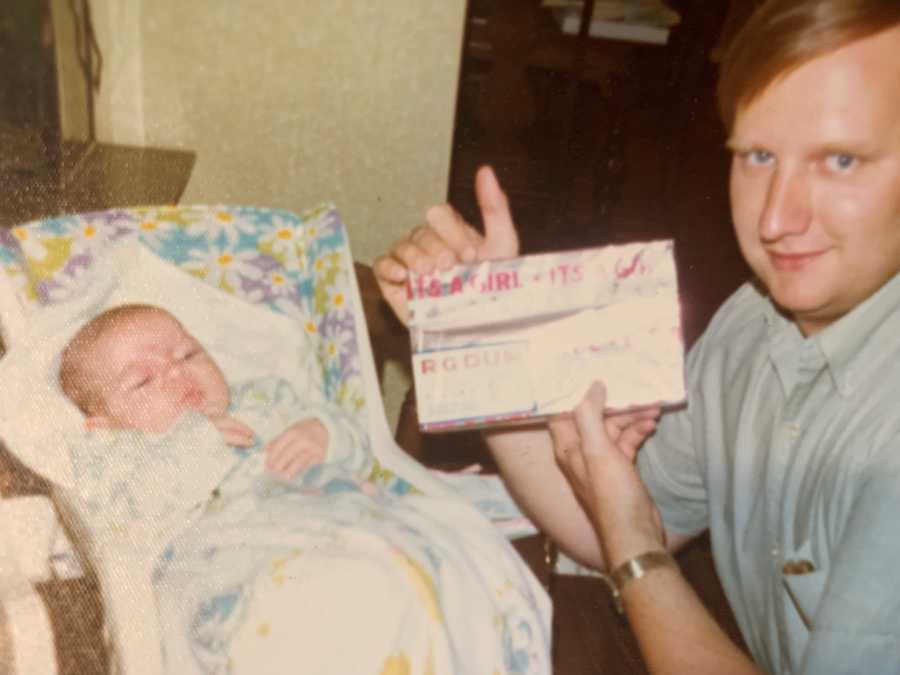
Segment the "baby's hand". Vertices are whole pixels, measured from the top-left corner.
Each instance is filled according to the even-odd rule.
[[[223,415],[223,416],[209,418],[213,425],[218,429],[226,443],[233,447],[251,447],[255,442],[255,433],[246,425],[235,418]]]
[[[291,480],[299,473],[312,465],[321,463],[325,460],[329,440],[328,429],[317,419],[308,419],[292,425],[264,447],[267,455],[265,466],[267,470],[286,480]]]

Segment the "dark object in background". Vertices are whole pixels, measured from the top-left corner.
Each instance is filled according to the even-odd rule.
[[[82,159],[91,149],[95,140],[94,95],[99,88],[102,59],[93,31],[88,0],[35,0],[0,3],[0,61],[3,65],[3,74],[0,80],[0,173],[31,173],[43,176],[50,174],[63,183],[76,171]]]

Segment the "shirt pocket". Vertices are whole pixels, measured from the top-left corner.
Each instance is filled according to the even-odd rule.
[[[807,541],[794,551],[786,553],[781,572],[784,601],[785,626],[787,631],[788,650],[793,671],[800,666],[808,641],[815,615],[823,594],[827,577],[827,569],[823,568],[821,561],[814,560],[811,554],[811,547]]]

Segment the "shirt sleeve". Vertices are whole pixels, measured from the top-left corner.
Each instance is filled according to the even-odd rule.
[[[699,380],[703,351],[703,337],[688,354],[686,373],[688,397],[687,406],[663,414],[654,435],[649,439],[638,453],[637,464],[640,475],[660,512],[667,531],[689,535],[697,534],[709,526],[707,491],[701,451],[696,439],[703,436],[695,431],[703,426],[702,398]]]
[[[869,462],[857,481],[849,517],[838,536],[825,577],[823,594],[812,618],[812,627],[799,672],[804,674],[833,675],[840,673],[900,673],[900,533],[896,519],[900,511],[900,453],[895,446]]]
[[[318,420],[327,428],[329,439],[325,463],[336,467],[360,479],[366,478],[372,470],[373,458],[366,433],[358,419],[337,406],[330,404],[320,404],[303,411],[297,421],[313,418]]]

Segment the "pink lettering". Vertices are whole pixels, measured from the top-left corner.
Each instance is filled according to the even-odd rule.
[[[454,276],[451,282],[450,289],[450,293],[451,295],[459,293],[463,293],[462,292],[464,288],[462,278],[459,276]]]
[[[640,251],[635,255],[630,264],[624,266],[621,260],[616,261],[615,271],[616,277],[619,279],[627,278],[636,272],[641,274],[646,272],[646,268],[642,263],[641,259],[644,251]]]

